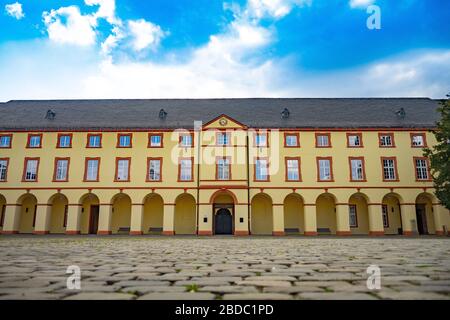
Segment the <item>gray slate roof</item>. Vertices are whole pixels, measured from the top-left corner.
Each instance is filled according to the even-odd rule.
[[[226,114],[249,127],[262,128],[373,128],[379,127],[414,128],[433,128],[439,117],[437,111],[438,101],[424,98],[256,98],[248,99],[162,99],[140,100],[65,100],[11,101],[0,104],[0,130],[37,130],[134,129],[193,128],[194,120],[200,120],[205,123],[222,114]],[[49,109],[56,113],[55,120],[49,120],[44,117]],[[285,107],[291,112],[289,118],[283,119],[280,114]],[[394,113],[404,107],[406,114],[402,120]],[[167,113],[166,120],[161,120],[158,116],[160,109],[164,109]]]

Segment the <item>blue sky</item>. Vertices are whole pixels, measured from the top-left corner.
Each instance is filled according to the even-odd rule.
[[[0,101],[16,99],[109,98],[196,98],[219,97],[338,97],[423,96],[440,98],[450,91],[450,1],[440,0],[161,0],[142,1],[122,0],[17,0],[0,0]],[[375,5],[381,12],[381,29],[369,29],[365,23],[371,15],[366,8]]]

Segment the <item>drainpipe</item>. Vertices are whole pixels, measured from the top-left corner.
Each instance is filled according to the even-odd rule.
[[[201,134],[202,122],[200,121],[195,121],[194,124],[194,134],[196,131],[198,136],[197,139],[197,189],[196,210],[197,219],[196,228],[196,233],[198,236],[199,226],[200,213],[199,210],[199,198],[200,188],[199,190],[200,184],[200,164]]]
[[[247,171],[247,197],[248,215],[247,219],[248,223],[248,231],[250,235],[250,172],[249,153],[249,143],[248,130],[246,130],[246,151]]]

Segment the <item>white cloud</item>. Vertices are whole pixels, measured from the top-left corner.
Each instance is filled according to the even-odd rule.
[[[131,44],[133,49],[138,52],[148,48],[155,50],[159,45],[161,40],[165,34],[159,26],[147,21],[143,19],[137,20],[128,20],[128,26],[129,30],[132,37]]]
[[[368,6],[373,4],[376,0],[350,0],[350,7],[355,8],[367,8]]]
[[[76,6],[71,6],[67,7],[62,7],[56,10],[53,9],[49,12],[44,12],[42,17],[47,28],[48,35],[50,40],[62,44],[70,44],[82,46],[88,46],[96,43],[96,34],[94,29],[95,21],[90,15],[82,15],[78,7]]]
[[[19,20],[25,17],[25,15],[22,8],[22,4],[18,2],[16,2],[14,3],[5,5],[5,9],[6,13],[12,17],[17,18],[15,19]]]
[[[294,6],[300,6],[306,4],[310,4],[312,0],[248,0],[247,6],[245,11],[247,15],[253,18],[260,19],[265,17],[269,17],[279,19],[289,14]]]

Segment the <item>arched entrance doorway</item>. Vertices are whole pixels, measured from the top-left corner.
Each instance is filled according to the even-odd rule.
[[[65,195],[61,194],[54,194],[49,200],[49,204],[51,207],[50,220],[49,233],[64,234],[66,230],[67,220],[68,200]]]
[[[316,208],[317,230],[318,234],[336,234],[337,224],[336,214],[335,207],[336,200],[333,194],[328,193],[324,193],[319,196],[316,201]]]
[[[426,193],[422,193],[417,196],[416,201],[416,212],[417,230],[420,235],[435,234],[435,223],[433,214],[432,201],[432,196]]]
[[[368,203],[368,199],[366,195],[362,193],[354,193],[349,199],[349,221],[351,233],[355,235],[365,235],[369,234],[369,226]]]
[[[259,193],[252,198],[251,205],[251,234],[256,235],[272,235],[273,227],[273,222],[272,201],[271,197],[267,194]]]
[[[127,234],[130,232],[131,218],[131,199],[127,194],[121,193],[114,196],[111,201],[112,207],[111,230],[112,234],[121,233]]]
[[[304,232],[304,203],[303,199],[299,194],[295,193],[290,193],[292,194],[287,195],[284,201],[284,226],[286,234],[298,234]]]
[[[176,235],[191,235],[196,234],[196,205],[194,197],[188,193],[184,193],[177,197],[175,204],[175,210],[174,229]]]
[[[81,207],[80,222],[80,230],[81,234],[97,234],[98,230],[99,216],[99,199],[96,195],[92,193],[84,194],[80,199],[79,203]]]
[[[210,201],[213,205],[213,216],[214,234],[227,235],[233,234],[234,226],[234,212],[235,196],[229,191],[218,191],[212,195]]]
[[[216,212],[215,217],[215,224],[214,222],[215,228],[215,234],[223,235],[225,234],[229,234],[229,235],[233,233],[233,220],[232,215],[229,209],[225,208],[221,208]]]
[[[31,233],[34,231],[36,219],[37,201],[36,197],[31,194],[25,194],[19,198],[18,203],[20,205],[19,228],[18,233]]]
[[[159,194],[151,193],[145,197],[144,202],[144,206],[142,228],[142,232],[145,234],[161,234],[163,230],[164,203],[162,198]]]
[[[4,196],[2,195],[0,195],[0,230],[4,229],[3,228],[4,223],[5,219],[6,207],[6,200]]]
[[[393,234],[402,234],[402,226],[401,213],[400,198],[397,194],[393,193],[389,193],[383,197],[382,204],[382,211],[383,219],[384,231],[386,235]]]

